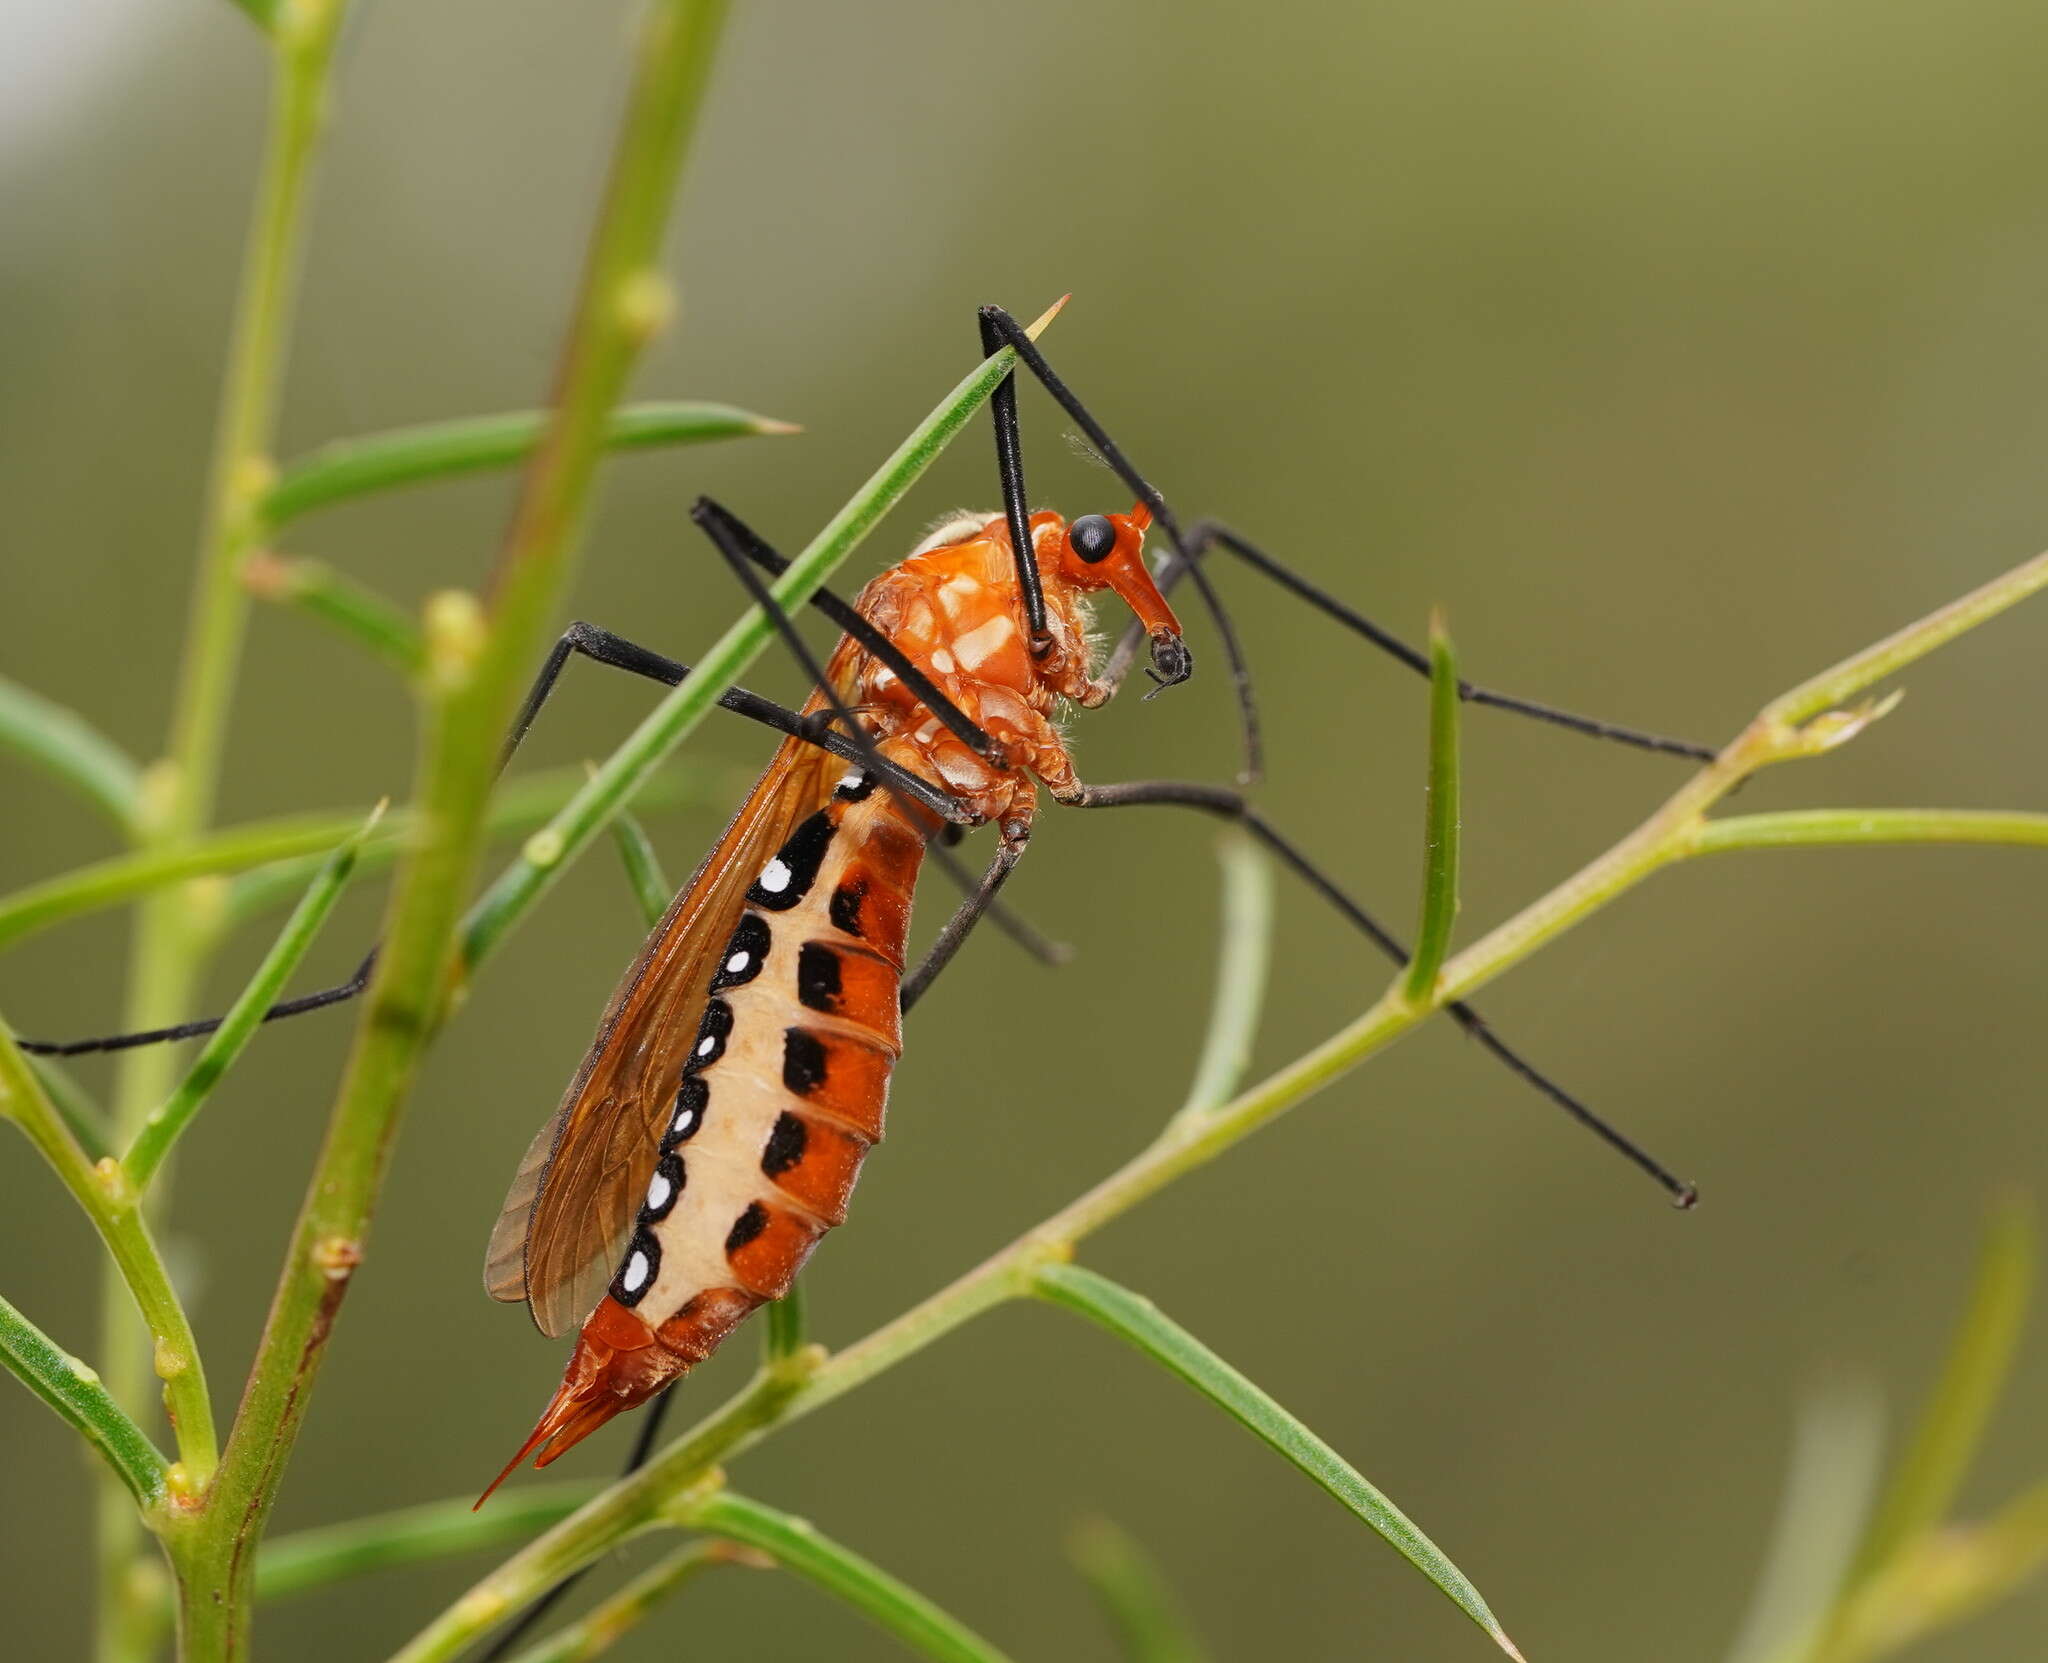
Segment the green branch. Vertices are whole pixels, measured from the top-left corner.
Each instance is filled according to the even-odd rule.
[[[519,411],[458,419],[332,442],[285,467],[262,501],[261,514],[272,529],[314,510],[363,495],[519,465],[532,457],[548,429],[552,411]],[[596,443],[604,451],[696,444],[741,437],[791,434],[802,431],[794,425],[718,403],[664,401],[621,406],[606,415]]]
[[[346,0],[241,0],[265,27],[273,59],[273,83],[256,201],[247,233],[210,465],[202,530],[170,723],[168,754],[145,783],[139,840],[144,853],[174,849],[198,839],[212,817],[250,604],[238,576],[261,531],[260,502],[272,481],[276,428],[315,157],[331,102],[330,73]],[[203,913],[205,898],[181,888],[154,895],[137,920],[124,1029],[166,1027],[189,1013],[212,934]],[[128,1663],[143,1652],[128,1616],[139,1539],[124,1495],[110,1487],[102,1492],[99,1533],[100,1663]],[[147,1387],[151,1360],[124,1313],[112,1278],[104,1278],[102,1363],[114,1398],[134,1411]],[[168,1090],[177,1058],[169,1046],[134,1050],[124,1055],[115,1092],[114,1135],[129,1140]]]
[[[61,1349],[9,1302],[0,1297],[0,1362],[97,1449],[140,1508],[150,1512],[162,1505],[167,1493],[166,1462],[150,1441],[106,1391],[95,1371]]]
[[[244,1656],[257,1541],[280,1482],[363,1241],[423,1046],[446,1012],[456,931],[482,844],[499,740],[569,573],[606,420],[640,351],[667,320],[666,288],[657,265],[682,156],[705,83],[724,8],[711,0],[658,0],[644,14],[611,180],[593,239],[548,431],[531,461],[497,570],[487,616],[466,595],[441,595],[429,606],[424,680],[428,714],[418,799],[422,812],[410,858],[400,872],[368,1001],[197,1543],[181,1561],[181,1640],[190,1654],[232,1660]]]

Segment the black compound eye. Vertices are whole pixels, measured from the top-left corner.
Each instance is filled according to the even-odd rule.
[[[1069,527],[1068,537],[1073,550],[1082,561],[1091,564],[1099,563],[1114,551],[1117,541],[1116,530],[1107,517],[1100,515],[1089,515],[1074,520]]]

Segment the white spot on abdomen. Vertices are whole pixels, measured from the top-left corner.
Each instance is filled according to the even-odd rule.
[[[651,1269],[645,1252],[635,1250],[629,1257],[621,1279],[622,1286],[627,1293],[637,1293],[646,1283]]]
[[[769,862],[760,875],[759,884],[762,889],[770,893],[779,893],[788,888],[792,877],[791,869],[779,856]]]
[[[646,1206],[653,1211],[659,1211],[667,1206],[672,1193],[672,1185],[666,1174],[657,1171],[650,1181],[646,1196]]]
[[[726,974],[735,976],[744,973],[750,961],[750,956],[746,951],[742,950],[731,955],[725,963],[724,968]]]

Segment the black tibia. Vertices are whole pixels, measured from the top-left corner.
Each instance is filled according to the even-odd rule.
[[[1198,782],[1153,780],[1089,786],[1065,802],[1075,807],[1173,806],[1191,808],[1240,823],[1398,966],[1410,961],[1407,948],[1234,790]],[[1508,1046],[1477,1011],[1463,1001],[1452,1001],[1443,1009],[1487,1051],[1661,1185],[1679,1208],[1690,1208],[1697,1198],[1697,1191]]]
[[[1026,621],[1027,644],[1034,655],[1043,655],[1052,645],[1029,519],[1028,495],[1025,483],[1015,377],[1014,372],[1003,379],[991,396],[990,407],[1001,493]],[[979,320],[982,357],[987,358],[1007,343],[994,309],[984,309]]]

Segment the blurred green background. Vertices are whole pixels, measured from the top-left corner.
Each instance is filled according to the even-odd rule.
[[[803,437],[632,458],[610,468],[573,611],[693,658],[736,609],[682,515],[711,490],[787,546],[801,542],[973,359],[973,305],[1076,298],[1047,347],[1178,505],[1226,517],[1391,625],[1415,632],[1442,602],[1474,678],[1579,709],[1718,742],[1774,692],[2048,542],[2048,13],[2023,0],[1904,6],[1703,3],[811,5],[737,5],[674,244],[685,310],[635,391],[726,399],[805,424]],[[1935,1371],[1991,1192],[2043,1174],[2040,854],[1940,849],[1744,856],[1663,876],[1487,992],[1499,1028],[1704,1188],[1690,1218],[1438,1023],[1117,1226],[1090,1251],[1268,1386],[1410,1510],[1476,1580],[1533,1658],[1716,1659],[1757,1569],[1802,1385],[1833,1367],[1871,1370],[1904,1420]],[[266,72],[255,38],[226,4],[6,0],[0,70],[0,443],[6,673],[75,705],[141,755],[160,745]],[[1107,1512],[1154,1549],[1223,1657],[1481,1658],[1487,1645],[1394,1556],[1212,1411],[1083,1324],[1025,1309],[981,1322],[744,1460],[735,1479],[903,1574],[1024,1658],[1111,1655],[1059,1543],[1078,1516]],[[625,6],[439,0],[362,7],[347,36],[285,416],[287,452],[386,425],[533,403],[544,393],[621,90]],[[1058,974],[981,939],[915,1018],[884,1151],[807,1281],[818,1336],[844,1343],[972,1262],[1130,1153],[1180,1097],[1206,1013],[1215,925],[1213,827],[1166,813],[1079,817],[1049,810],[1014,899],[1080,954]],[[614,861],[601,851],[515,937],[432,1057],[276,1523],[283,1530],[479,1488],[553,1389],[561,1356],[477,1286],[482,1243],[514,1162],[575,1062],[640,929]],[[1245,575],[1224,571],[1270,717],[1269,811],[1394,920],[1416,896],[1424,701],[1420,682]],[[341,1057],[348,1023],[330,1015],[267,1034],[185,1146],[174,1229],[223,1412],[233,1403]],[[2041,706],[2048,609],[2037,603],[1913,670],[1904,709],[1842,755],[1758,780],[1742,808],[1854,802],[2048,807]],[[409,778],[409,706],[385,673],[293,616],[262,612],[253,631],[224,815],[365,803]],[[1612,842],[1675,783],[1678,766],[1480,711],[1467,722],[1467,939]],[[0,1588],[25,1659],[82,1655],[90,1522],[82,1458],[38,1405],[0,1389]],[[482,578],[508,507],[500,480],[411,493],[318,517],[288,543],[406,600]],[[617,1655],[881,1658],[894,1645],[794,1582],[732,1575],[699,1587]],[[72,1206],[17,1139],[0,1140],[0,1288],[76,1349],[91,1348],[98,1252]],[[1198,681],[1078,728],[1085,775],[1230,774],[1235,742],[1213,637],[1197,625]],[[314,1662],[380,1656],[483,1569],[481,1558],[391,1574],[267,1612],[262,1652]],[[1283,1062],[1361,1007],[1387,971],[1287,881],[1261,1063]],[[124,932],[112,918],[44,936],[0,963],[0,1006],[21,1032],[77,1035],[117,1021]],[[9,768],[0,867],[12,887],[111,851],[103,827],[56,789]],[[1983,1510],[2048,1470],[2048,1344],[2037,1334],[1965,1503]],[[547,714],[534,764],[601,755],[650,700],[644,688],[588,669]],[[766,741],[725,721],[697,743],[721,799],[652,822],[671,872],[689,870]],[[979,431],[860,558],[871,571],[939,511],[996,500]],[[1027,393],[1035,494],[1073,513],[1123,504]],[[1916,1653],[1931,1662],[2035,1655],[2048,1606],[2040,1591]],[[368,888],[330,929],[314,968],[342,972],[374,926]],[[750,1335],[688,1388],[706,1406],[750,1365]],[[628,1441],[615,1430],[555,1470],[606,1472]],[[224,954],[218,998],[262,950],[254,933]]]

